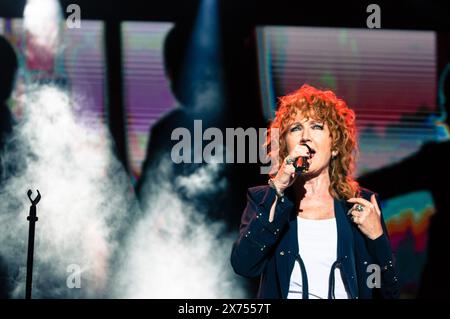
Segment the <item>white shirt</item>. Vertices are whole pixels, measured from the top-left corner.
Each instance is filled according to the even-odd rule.
[[[297,217],[298,226],[297,228],[298,234],[299,252],[305,266],[308,282],[309,299],[328,299],[329,277],[332,265],[337,260],[337,227],[335,218],[320,220],[314,220]],[[288,299],[302,299],[302,277],[299,262],[296,261],[291,275],[289,288]],[[344,286],[340,270],[336,267],[335,272],[335,288],[334,293],[336,299],[347,299],[349,298]]]

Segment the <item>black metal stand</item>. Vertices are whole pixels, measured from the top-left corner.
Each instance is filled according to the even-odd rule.
[[[35,227],[35,223],[38,219],[36,211],[36,206],[42,197],[37,189],[37,196],[33,201],[31,198],[32,191],[28,190],[27,194],[32,204],[30,208],[29,217],[28,215],[27,219],[29,223],[28,252],[27,257],[27,265],[26,288],[26,292],[25,299],[31,299],[32,291],[33,260],[34,254],[34,249]]]

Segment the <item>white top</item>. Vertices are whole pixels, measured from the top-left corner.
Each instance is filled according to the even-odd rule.
[[[308,280],[308,290],[310,299],[328,299],[329,277],[332,265],[337,260],[337,227],[335,218],[320,220],[314,220],[297,217],[298,227],[298,234],[299,252],[305,266]],[[296,261],[291,275],[289,288],[288,299],[302,299],[302,277],[299,262]],[[334,293],[336,299],[347,299],[349,298],[344,286],[340,270],[336,267],[335,272],[335,288]]]

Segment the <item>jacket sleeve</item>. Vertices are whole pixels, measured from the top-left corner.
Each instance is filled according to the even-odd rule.
[[[268,186],[258,186],[260,187],[249,188],[247,196],[247,205],[242,215],[239,236],[232,248],[231,257],[231,264],[235,272],[240,275],[251,278],[259,276],[263,271],[269,255],[273,253],[275,246],[278,242],[282,233],[288,222],[289,213],[294,205],[285,197],[277,202],[273,221],[269,222],[270,209],[276,199],[276,195],[274,190]]]
[[[367,238],[367,243],[368,251],[380,267],[381,273],[381,283],[379,291],[381,298],[388,299],[394,299],[399,298],[400,292],[400,284],[398,278],[398,272],[395,261],[395,257],[392,251],[388,233],[383,216],[381,213],[381,221],[383,230],[383,234],[374,240]],[[376,195],[378,203],[378,198]]]

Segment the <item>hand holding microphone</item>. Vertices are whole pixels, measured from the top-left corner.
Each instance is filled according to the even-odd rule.
[[[298,144],[285,159],[282,164],[275,178],[273,178],[273,182],[279,192],[283,193],[285,189],[292,185],[296,177],[301,174],[308,171],[309,165],[308,160],[314,152],[308,145],[304,144]]]
[[[285,160],[288,165],[291,164],[295,167],[295,171],[297,175],[301,175],[303,173],[308,172],[309,168],[309,164],[308,160],[314,152],[307,144],[301,144],[298,146],[303,146],[307,148],[308,149],[307,156],[301,155],[296,158],[289,157]]]

